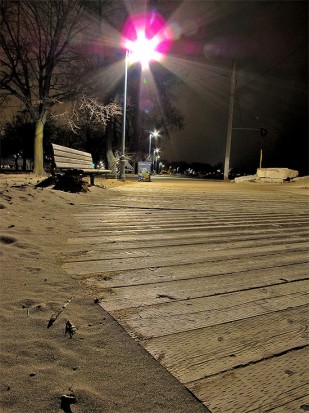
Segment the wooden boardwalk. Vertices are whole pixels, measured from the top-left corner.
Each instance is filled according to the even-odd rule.
[[[308,279],[309,243],[308,196],[280,190],[276,185],[243,185],[180,180],[130,184],[111,192],[97,204],[83,204],[77,217],[81,227],[80,235],[70,240],[64,264],[67,271],[89,288],[93,296],[102,299],[101,304],[125,329],[135,339],[198,398],[213,413],[285,413],[309,411],[308,382],[309,355],[308,350]]]

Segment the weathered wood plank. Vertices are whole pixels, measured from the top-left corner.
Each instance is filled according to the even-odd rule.
[[[197,227],[196,231],[190,231],[190,240],[187,229],[176,234],[173,232],[157,233],[153,233],[151,237],[147,234],[143,234],[125,233],[107,233],[101,234],[97,231],[90,233],[84,232],[82,236],[67,239],[67,244],[74,247],[78,246],[85,249],[89,248],[100,247],[104,248],[107,245],[112,245],[117,248],[124,243],[127,248],[131,248],[134,244],[139,245],[151,245],[155,246],[156,242],[174,245],[191,242],[195,243],[202,242],[218,242],[225,239],[226,231],[220,231],[209,233],[201,230]],[[277,229],[261,230],[253,232],[251,231],[239,231],[235,230],[229,237],[230,242],[236,241],[240,238],[244,241],[258,239],[279,240],[288,238],[292,240],[303,239],[308,239],[309,231],[305,228],[295,230],[295,228],[289,228],[282,232]]]
[[[203,225],[211,227],[216,226],[221,222],[231,225],[238,225],[240,220],[242,225],[246,224],[247,225],[255,226],[256,224],[261,225],[271,224],[284,227],[287,224],[292,223],[303,223],[307,224],[306,216],[295,217],[270,216],[269,218],[261,216],[250,217],[244,216],[238,217],[232,216],[234,217],[213,216],[209,215],[195,217],[191,215],[178,214],[178,216],[173,213],[163,216],[156,215],[156,216],[149,218],[148,215],[141,216],[141,214],[135,215],[130,214],[130,215],[119,216],[119,220],[124,228],[136,227],[142,224],[143,226],[152,225],[157,226],[160,228],[184,225],[186,224],[196,226]],[[103,228],[116,227],[113,218],[117,211],[111,212],[89,213],[87,220],[82,222],[83,228],[92,230],[98,226]]]
[[[249,277],[258,277],[262,272],[264,276],[264,283],[269,271],[271,275],[265,285],[269,285],[283,283],[299,279],[303,279],[307,278],[308,270],[308,263],[297,263],[304,257],[293,254],[293,257],[286,255],[284,257],[278,256],[276,260],[272,257],[271,263],[268,257],[259,257],[259,260],[230,260],[197,264],[193,264],[182,266],[152,267],[141,269],[137,269],[120,272],[103,271],[96,274],[80,274],[72,273],[74,277],[90,285],[99,292],[103,289],[108,288],[161,283],[169,281],[183,280],[195,278],[212,277],[207,289],[221,283],[227,286],[231,284],[236,288],[241,289],[241,272],[245,280]],[[286,267],[290,267],[288,273]]]
[[[287,309],[291,307],[297,307],[309,304],[309,296],[308,298],[309,285],[309,281],[303,281],[245,291],[217,296],[199,298],[145,306],[117,311],[117,299],[115,304],[112,303],[112,309],[110,309],[109,303],[104,302],[104,307],[110,310],[128,331],[133,332],[136,336],[145,337],[155,337],[187,331],[257,316]]]
[[[124,313],[130,317],[134,314],[137,314],[137,318],[145,320],[149,318],[149,322],[155,320],[156,317],[166,323],[164,318],[177,317],[193,313],[208,312],[207,319],[211,321],[209,325],[217,324],[224,321],[217,322],[222,318],[217,314],[227,311],[233,310],[232,315],[227,318],[223,318],[227,322],[237,318],[237,309],[248,305],[255,306],[260,302],[259,310],[261,314],[282,309],[283,307],[277,307],[278,303],[276,300],[284,299],[291,300],[290,294],[296,295],[294,298],[297,299],[297,295],[303,296],[309,301],[308,292],[309,280],[300,281],[267,286],[218,295],[208,296],[178,301],[161,302],[143,307],[139,307],[128,310],[126,309]],[[294,301],[295,305],[303,305],[303,303],[298,301]],[[119,317],[123,317],[121,309],[117,314]],[[258,314],[254,312],[247,316],[250,317]],[[247,315],[248,308],[244,311]],[[213,322],[209,319],[213,317]],[[273,300],[276,306],[272,304]]]
[[[93,221],[95,217],[100,215],[104,222],[108,222],[113,223],[112,219],[115,213],[121,222],[127,222],[131,221],[142,222],[151,222],[155,223],[158,218],[161,223],[166,223],[170,218],[170,222],[176,223],[182,220],[194,219],[196,221],[204,221],[207,223],[215,225],[220,220],[238,224],[241,219],[248,223],[255,222],[273,222],[280,221],[284,226],[284,222],[303,220],[308,216],[308,212],[299,208],[299,213],[295,214],[290,212],[291,204],[284,203],[280,206],[276,205],[276,209],[265,209],[261,210],[260,205],[254,205],[253,199],[250,210],[245,208],[240,211],[233,209],[232,215],[230,208],[237,204],[237,200],[226,202],[220,206],[215,211],[208,208],[211,204],[211,201],[203,202],[203,209],[193,208],[189,209],[187,204],[184,208],[167,208],[163,205],[168,201],[162,199],[162,206],[156,208],[144,206],[145,200],[140,198],[137,194],[137,198],[143,203],[136,207],[136,198],[134,198],[135,206],[125,205],[115,205],[110,201],[103,204],[81,205],[83,208],[82,212],[74,214],[78,220],[84,213],[89,215],[89,222]],[[214,204],[218,200],[213,200]],[[179,202],[183,201],[180,197]]]
[[[288,242],[282,236],[280,239],[268,238],[239,239],[235,239],[231,240],[227,239],[223,241],[217,240],[199,239],[191,238],[191,243],[189,239],[183,240],[178,240],[174,243],[158,240],[157,242],[153,240],[148,240],[148,242],[131,242],[129,246],[127,243],[111,243],[89,248],[89,246],[79,251],[78,256],[80,260],[85,259],[99,259],[102,257],[108,257],[109,253],[118,253],[117,257],[123,254],[135,254],[144,255],[151,251],[153,257],[153,248],[155,247],[159,254],[164,249],[172,254],[176,251],[176,253],[184,253],[189,249],[193,249],[193,247],[208,251],[213,250],[219,251],[225,249],[233,250],[245,247],[247,248],[268,247],[270,246],[274,252],[280,246],[284,246],[284,250],[288,248],[294,249],[300,246],[301,250],[303,245],[308,245],[308,235],[302,237],[298,236],[294,238],[290,237]],[[70,262],[70,252],[66,252],[67,259],[64,252],[63,256]]]
[[[109,198],[108,202],[91,204],[85,203],[81,203],[82,210],[74,214],[77,218],[82,216],[84,212],[93,216],[99,215],[106,217],[112,216],[116,212],[120,219],[128,219],[128,217],[137,217],[139,221],[145,218],[153,220],[159,217],[162,221],[171,216],[173,220],[177,221],[179,217],[205,218],[210,221],[213,217],[220,218],[225,218],[239,220],[239,218],[243,218],[247,219],[251,218],[268,219],[270,218],[275,219],[296,219],[307,215],[307,211],[299,210],[297,214],[291,215],[290,211],[279,206],[274,211],[263,208],[263,211],[259,207],[243,210],[235,210],[231,216],[228,204],[224,203],[217,210],[204,208],[200,209],[195,206],[182,208],[176,207],[174,201],[172,206],[166,207],[166,200],[162,198],[162,206],[156,208],[152,206],[150,207],[145,205],[143,198],[142,203],[136,204],[116,205],[117,200]],[[203,206],[211,204],[208,198],[207,202],[203,202]],[[136,198],[140,199],[139,193],[134,199],[136,202]],[[214,198],[212,202],[218,202]],[[251,204],[254,205],[254,199]]]
[[[115,198],[109,197],[107,206],[110,213],[118,212],[121,216],[132,212],[133,210],[137,212],[157,211],[162,215],[173,213],[177,214],[187,210],[193,214],[206,214],[215,218],[237,216],[239,221],[243,217],[258,215],[263,216],[261,212],[261,203],[257,203],[255,199],[245,201],[246,205],[242,207],[238,208],[237,203],[243,203],[244,199],[232,199],[230,194],[226,194],[224,202],[219,202],[214,198],[201,202],[196,196],[196,201],[192,208],[188,207],[186,199],[191,196],[187,194],[185,199],[179,196],[169,198],[167,197],[161,198],[157,203],[151,194],[152,199],[148,199],[148,195],[144,197],[137,194],[133,197],[125,197],[125,203],[121,204],[113,204]],[[276,217],[279,213],[284,215],[289,211],[295,219],[305,217],[308,211],[306,211],[307,201],[305,196],[302,201],[295,199],[293,201],[293,208],[291,202],[287,202],[285,198],[279,198],[265,207],[263,205],[263,211],[266,217],[273,215]],[[177,205],[177,207],[171,208],[171,205]],[[295,210],[301,211],[296,215]],[[94,208],[98,205],[94,204]],[[268,203],[267,199],[265,202]]]
[[[222,294],[271,285],[283,283],[287,280],[299,280],[308,278],[308,275],[299,270],[291,267],[282,268],[277,272],[271,268],[264,272],[261,277],[259,271],[255,271],[237,274],[200,278],[196,279],[180,280],[173,282],[163,282],[155,284],[140,285],[121,287],[109,288],[104,291],[102,287],[102,282],[96,282],[92,279],[86,282],[97,288],[98,293],[102,292],[99,296],[103,299],[105,308],[111,311],[119,309],[149,305],[177,300],[184,300]]]
[[[309,394],[304,396],[296,399],[274,408],[266,411],[268,412],[266,413],[303,413],[307,411],[309,411]],[[256,409],[250,412],[251,413],[262,413],[260,409]]]
[[[169,255],[166,257],[166,249],[157,248],[153,250],[150,249],[134,251],[118,251],[106,253],[91,254],[81,257],[76,256],[71,258],[66,258],[65,268],[70,269],[76,273],[81,274],[86,271],[88,273],[100,272],[107,268],[111,271],[118,271],[122,270],[177,265],[184,265],[199,262],[201,263],[209,261],[232,259],[239,259],[247,257],[258,259],[259,256],[267,255],[270,257],[277,253],[285,254],[286,253],[292,254],[299,253],[303,254],[303,262],[308,260],[308,242],[295,245],[292,247],[283,245],[275,246],[270,249],[269,246],[262,246],[254,248],[228,249],[224,248],[192,246],[192,250],[183,248],[179,249],[169,250]],[[132,259],[129,255],[133,255]]]
[[[306,334],[308,306],[304,306],[275,312],[269,310],[268,314],[237,320],[237,310],[235,317],[236,322],[226,322],[222,324],[160,337],[142,341],[143,346],[180,381],[185,384],[244,365],[277,355],[294,348],[305,346],[308,342],[308,332]]]
[[[214,413],[236,413],[267,412],[292,401],[302,397],[308,393],[308,369],[307,365],[304,361],[308,360],[308,348],[291,351],[286,354],[243,367],[239,368],[211,377],[205,378],[195,382],[190,383],[186,386]]]
[[[224,230],[226,234],[236,231],[245,230],[253,231],[273,229],[276,226],[282,229],[290,228],[297,229],[297,228],[302,229],[308,224],[308,220],[305,218],[302,220],[292,220],[291,222],[279,223],[274,222],[264,223],[263,221],[259,223],[248,223],[240,221],[232,223],[228,223],[223,220],[221,220],[216,223],[204,223],[200,224],[192,223],[185,223],[179,222],[178,224],[167,226],[161,226],[157,223],[153,223],[149,225],[140,225],[136,227],[130,225],[121,227],[119,223],[116,224],[108,228],[107,225],[100,225],[95,229],[102,234],[108,234],[114,232],[120,232],[141,234],[163,233],[167,231],[172,232],[181,232],[185,230],[194,230],[196,229],[215,233],[220,230]],[[93,231],[94,227],[84,224],[84,229],[85,233]]]

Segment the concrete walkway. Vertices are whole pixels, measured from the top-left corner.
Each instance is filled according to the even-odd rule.
[[[160,363],[195,395],[212,413],[285,412],[301,412],[309,410],[308,385],[308,268],[309,255],[308,188],[292,184],[245,184],[184,180],[155,180],[150,183],[134,183],[111,190],[96,204],[84,203],[76,216],[81,227],[80,235],[70,239],[64,266],[67,271],[89,289],[94,297],[101,298],[101,305]]]

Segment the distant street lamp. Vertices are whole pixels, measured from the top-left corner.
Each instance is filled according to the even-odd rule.
[[[156,158],[156,165],[155,170],[157,174],[158,172],[158,171],[160,155],[158,154]]]
[[[153,130],[155,131],[150,132],[149,139],[149,160],[151,156],[151,147],[152,137],[158,138],[157,137],[159,136],[159,132],[157,130]]]
[[[157,170],[157,164],[159,157],[159,150],[157,147],[155,150],[154,148],[153,157],[153,169],[155,173]]]

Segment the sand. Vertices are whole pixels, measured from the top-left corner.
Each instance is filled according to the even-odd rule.
[[[102,201],[116,187],[125,183],[113,180],[100,180],[99,186],[93,187],[86,193],[70,193],[34,186],[42,180],[28,174],[0,174],[0,264],[1,268],[0,357],[1,389],[0,412],[8,413],[65,412],[101,413],[108,412],[142,413],[147,412],[195,413],[207,411],[202,405],[119,326],[98,304],[95,299],[62,269],[61,253],[65,248],[66,240],[79,230],[73,216],[78,209],[80,203],[90,199]],[[75,333],[71,338],[69,330],[65,335],[67,320],[73,325],[72,329]],[[48,329],[48,324],[53,315],[55,320]]]

